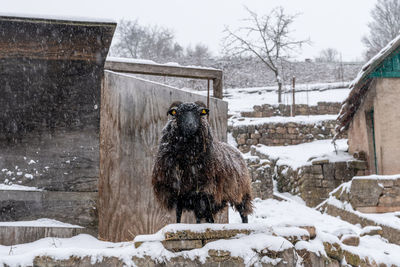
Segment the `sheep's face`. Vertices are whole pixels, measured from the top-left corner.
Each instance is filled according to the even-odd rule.
[[[171,106],[168,112],[176,122],[179,131],[184,137],[189,138],[194,136],[198,133],[201,123],[202,118],[208,115],[209,111],[202,102],[194,102],[196,103],[190,102],[186,103],[178,102],[174,102]]]

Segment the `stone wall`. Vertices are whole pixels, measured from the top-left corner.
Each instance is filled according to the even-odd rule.
[[[265,160],[264,168],[270,170],[269,176],[277,181],[277,188],[279,192],[288,192],[296,195],[300,195],[307,205],[313,207],[319,204],[323,201],[328,198],[330,192],[332,191],[341,184],[350,180],[356,175],[363,175],[366,168],[366,163],[363,161],[355,160],[344,162],[329,162],[329,160],[317,160],[309,159],[310,163],[295,170],[286,165],[278,165],[276,160],[271,159],[266,155],[259,153],[256,149],[252,149],[251,154]]]
[[[345,189],[344,187],[334,192],[334,196],[340,200],[350,202],[354,210],[366,213],[379,213],[400,211],[400,176],[391,176],[387,177],[377,176],[368,176],[354,177],[349,186]]]
[[[261,144],[271,146],[279,146],[294,145],[309,142],[316,140],[329,139],[333,138],[336,121],[332,120],[324,121],[314,124],[304,124],[292,122],[286,123],[268,123],[256,125],[244,125],[232,127],[228,129],[232,134],[238,145],[238,148],[241,152],[246,153],[250,150],[251,145]],[[346,138],[345,135],[340,138]]]
[[[270,162],[267,160],[263,160],[258,157],[247,157],[246,160],[251,178],[252,182],[252,190],[254,198],[267,199],[273,197],[273,188],[272,171],[270,167]]]
[[[338,114],[341,108],[341,103],[337,102],[318,102],[316,106],[310,106],[305,104],[301,104],[295,105],[295,115],[315,115]],[[262,105],[256,105],[253,107],[253,111],[249,112],[241,112],[242,117],[262,117],[283,116],[291,116],[291,105],[287,105],[281,104],[277,106],[268,104],[264,104]]]

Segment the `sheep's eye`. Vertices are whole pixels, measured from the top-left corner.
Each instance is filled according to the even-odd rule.
[[[200,114],[203,115],[207,115],[209,111],[208,109],[201,109],[201,110]]]
[[[168,113],[173,116],[175,116],[177,112],[175,109],[171,109],[171,111],[170,109]]]

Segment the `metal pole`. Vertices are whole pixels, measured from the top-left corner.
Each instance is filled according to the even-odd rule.
[[[295,116],[296,113],[295,108],[295,77],[293,77],[292,82],[292,101],[293,99],[292,108],[292,116]]]

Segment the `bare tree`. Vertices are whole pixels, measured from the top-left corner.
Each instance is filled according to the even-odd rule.
[[[291,37],[292,33],[290,28],[298,15],[287,15],[282,7],[277,7],[268,14],[261,16],[247,8],[249,17],[243,21],[247,24],[233,31],[228,27],[225,28],[226,35],[224,39],[224,48],[227,54],[236,56],[249,55],[253,55],[264,63],[266,67],[274,73],[276,81],[278,85],[278,102],[281,103],[282,99],[281,95],[283,82],[280,73],[280,66],[283,62],[287,61],[291,54],[296,48],[300,48],[302,44],[308,42],[308,40],[295,40]]]
[[[116,32],[118,42],[112,47],[112,54],[119,56],[133,58],[152,59],[161,62],[178,59],[183,56],[183,48],[175,41],[175,37],[172,31],[169,29],[157,26],[143,26],[139,24],[137,20],[135,21],[122,21],[118,24],[117,33]]]
[[[335,62],[339,61],[339,53],[336,49],[332,48],[327,48],[322,50],[321,51],[319,57],[315,58],[315,61],[318,62]]]
[[[193,62],[194,64],[199,65],[204,65],[206,60],[210,58],[211,57],[211,53],[208,47],[209,46],[204,45],[204,44],[199,43],[195,45],[194,49],[189,46],[186,50],[186,55],[187,61]]]
[[[399,34],[400,28],[400,0],[378,0],[374,8],[371,10],[372,22],[368,23],[369,31],[369,35],[363,37],[362,40],[367,49],[364,56],[368,59],[376,54],[393,39]]]

